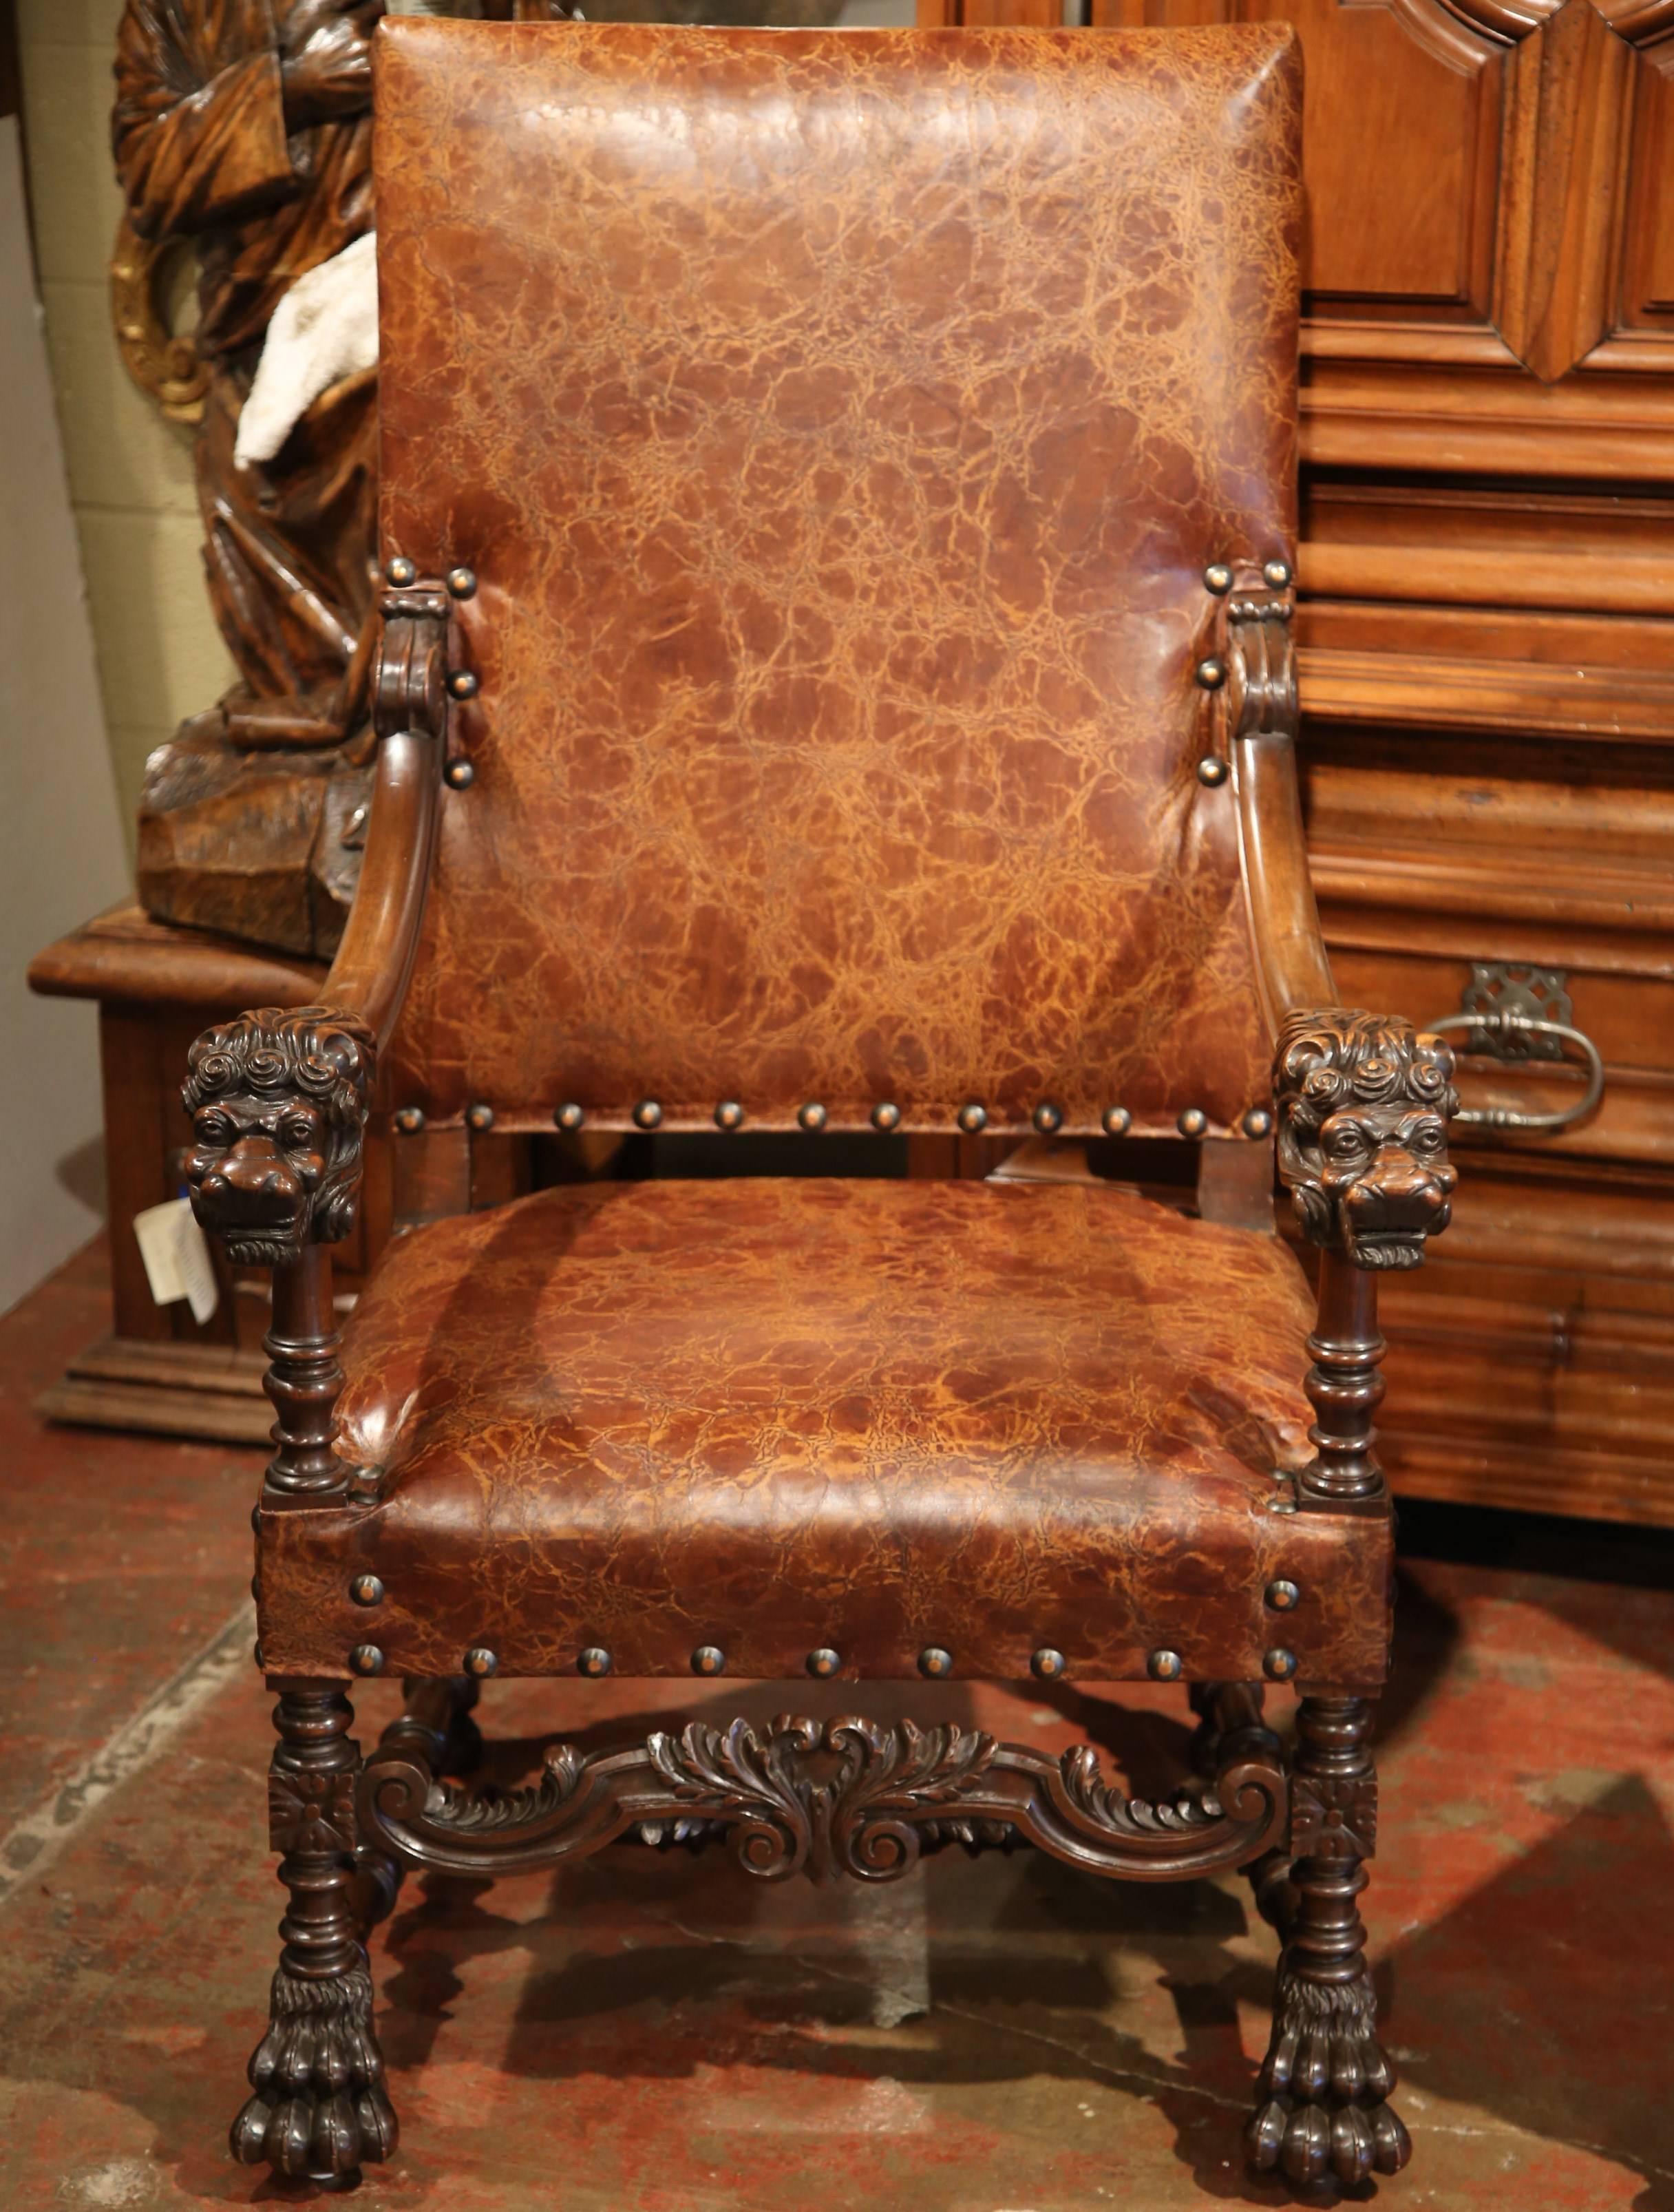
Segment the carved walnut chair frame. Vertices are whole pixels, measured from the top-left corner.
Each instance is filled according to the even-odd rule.
[[[798,1870],[894,1879],[935,1845],[1026,1840],[1089,1872],[1151,1881],[1244,1866],[1283,1943],[1273,2032],[1248,2136],[1252,2163],[1304,2180],[1398,2171],[1410,2145],[1387,2098],[1395,2074],[1379,2043],[1356,1902],[1376,1841],[1370,1698],[1307,1683],[1289,1772],[1252,1682],[1192,1684],[1204,1788],[1155,1805],[1127,1798],[1084,1746],[1056,1760],[969,1730],[785,1717],[767,1734],[695,1726],[592,1759],[561,1746],[533,1788],[479,1800],[440,1777],[468,1763],[477,1680],[412,1683],[407,1711],[363,1762],[341,1683],[277,1677],[270,1836],[290,1897],[269,2029],[251,2062],[252,2093],[233,2129],[237,2154],[323,2184],[391,2151],[397,2137],[373,2026],[365,1939],[408,1865],[476,1876],[545,1868],[673,1822],[724,1830],[750,1872],[772,1879]],[[278,1414],[262,1507],[287,1511],[354,1501],[355,1474],[332,1449],[340,1370],[329,1247],[352,1226],[378,1051],[391,1033],[416,948],[447,749],[449,585],[422,580],[386,590],[376,682],[380,752],[362,887],[320,1006],[254,1012],[197,1041],[184,1096],[196,1127],[186,1170],[197,1215],[236,1262],[274,1270],[268,1390]],[[1375,1319],[1378,1273],[1415,1265],[1448,1217],[1447,1119],[1457,1105],[1449,1048],[1404,1022],[1336,1006],[1307,875],[1295,758],[1297,714],[1288,574],[1271,567],[1265,578],[1232,578],[1225,600],[1226,762],[1237,797],[1254,939],[1279,1037],[1273,1075],[1277,1170],[1319,1257],[1319,1313],[1307,1382],[1316,1455],[1273,1506],[1310,1514],[1387,1516],[1391,1502],[1374,1443],[1384,1345]],[[1270,1680],[1291,1679],[1297,1662],[1277,1641],[1265,1662]],[[1279,1582],[1267,1591],[1278,1632],[1295,1592]],[[1155,1652],[1151,1673],[1177,1680],[1178,1659]],[[1034,1666],[1050,1680],[1063,1661],[1042,1650]],[[352,1661],[369,1672],[382,1663],[369,1644]],[[466,1664],[491,1673],[493,1654],[472,1651]]]
[[[750,1873],[896,1878],[934,1847],[1027,1842],[1092,1874],[1149,1881],[1242,1867],[1283,1942],[1273,2027],[1247,2136],[1252,2164],[1304,2184],[1398,2171],[1410,2147],[1388,2100],[1395,2073],[1379,2042],[1357,1903],[1376,1838],[1370,1697],[1299,1668],[1283,1631],[1298,1590],[1277,1579],[1265,1592],[1274,1629],[1264,1673],[1301,1691],[1297,1747],[1288,1762],[1264,1716],[1261,1682],[1192,1681],[1200,1782],[1163,1802],[1131,1800],[1084,1746],[1058,1759],[961,1728],[784,1717],[766,1730],[693,1725],[599,1757],[559,1747],[532,1787],[479,1797],[444,1776],[466,1771],[477,1741],[470,1713],[495,1655],[473,1649],[458,1680],[409,1682],[407,1710],[363,1759],[343,1679],[270,1674],[278,1735],[270,1782],[271,1840],[289,1898],[268,2028],[250,2063],[251,2094],[232,2129],[236,2156],[326,2188],[392,2152],[397,2135],[373,2027],[366,1939],[409,1866],[479,1876],[553,1867],[625,1837],[725,1838]],[[1199,678],[1216,695],[1219,739],[1198,771],[1206,786],[1231,784],[1264,1009],[1275,1042],[1273,1107],[1246,1116],[1246,1135],[1276,1146],[1277,1171],[1319,1259],[1318,1312],[1305,1388],[1315,1415],[1311,1462],[1277,1484],[1273,1512],[1388,1520],[1392,1503],[1374,1445],[1383,1349],[1376,1318],[1378,1275],[1416,1265],[1449,1215],[1453,1055],[1441,1040],[1337,1003],[1310,887],[1298,793],[1291,571],[1281,558],[1211,567],[1204,581],[1217,602],[1216,647]],[[432,580],[391,559],[375,669],[377,780],[359,895],[318,1006],[252,1012],[194,1044],[184,1096],[196,1130],[186,1171],[197,1217],[237,1262],[272,1267],[269,1390],[277,1417],[259,1517],[354,1510],[371,1500],[334,1444],[340,1368],[330,1248],[355,1221],[365,1121],[415,963],[449,762],[449,702],[473,691],[451,647],[453,614],[476,586],[467,569]],[[371,1628],[348,1668],[373,1674],[384,1665]],[[1155,1650],[1149,1673],[1184,1681],[1179,1655]],[[1032,1662],[1041,1679],[1064,1673],[1063,1656],[1042,1648]],[[582,1673],[607,1671],[608,1654],[585,1651]],[[353,1589],[374,1620],[378,1587]]]

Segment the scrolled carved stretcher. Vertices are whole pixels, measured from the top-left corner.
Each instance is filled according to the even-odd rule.
[[[271,1832],[292,1904],[236,2154],[326,2186],[395,2148],[363,1944],[404,1865],[478,1875],[551,1865],[618,1841],[728,1844],[750,1874],[895,1879],[940,1847],[1032,1844],[1092,1873],[1155,1881],[1243,1865],[1285,1945],[1249,2149],[1258,2168],[1350,2184],[1405,2163],[1355,1905],[1376,1838],[1369,1716],[1388,1661],[1392,1525],[1375,1443],[1378,1274],[1416,1264],[1449,1214],[1450,1053],[1402,1021],[1337,1006],[1308,887],[1296,791],[1292,617],[1299,72],[1289,33],[781,34],[404,21],[379,34],[385,568],[376,793],[360,893],[320,1007],[252,1012],[192,1048],[193,1204],[237,1258],[273,1266],[275,1449],[256,1515],[262,1654],[277,1701]],[[1173,1135],[1276,1162],[1319,1263],[1318,1297],[1271,1234],[1188,1214],[1112,1188],[790,1179],[570,1185],[397,1239],[338,1343],[328,1248],[354,1220],[361,1129],[374,1106],[397,1127],[792,1128]],[[472,1705],[494,1674],[840,1678],[852,1712],[676,1729],[596,1757],[561,1744],[525,1789],[474,1794]],[[1198,1781],[1155,1802],[1131,1797],[1084,1747],[1058,1760],[963,1727],[868,1720],[870,1680],[1178,1680],[1202,1717]],[[385,1672],[409,1679],[408,1711],[363,1759],[345,1686]],[[1301,1692],[1294,1753],[1263,1717],[1269,1683]]]

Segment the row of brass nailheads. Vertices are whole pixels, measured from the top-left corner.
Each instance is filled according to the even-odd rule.
[[[1064,1655],[1054,1647],[1042,1646],[1031,1654],[1030,1669],[1039,1680],[1057,1680],[1068,1671]],[[929,1646],[919,1654],[918,1668],[926,1679],[944,1679],[953,1674],[954,1656],[944,1647]],[[1180,1679],[1185,1665],[1179,1653],[1163,1648],[1148,1654],[1147,1671],[1153,1679],[1168,1681]],[[714,1644],[703,1644],[693,1650],[689,1665],[700,1677],[715,1677],[725,1671],[725,1650]],[[1268,1608],[1291,1611],[1300,1601],[1300,1589],[1295,1582],[1284,1577],[1268,1583],[1263,1597]],[[840,1653],[828,1646],[810,1650],[805,1662],[806,1671],[816,1679],[828,1679],[841,1671]],[[579,1653],[577,1669],[585,1677],[598,1679],[612,1672],[612,1654],[602,1647],[588,1646]],[[498,1656],[486,1646],[468,1649],[462,1662],[465,1674],[479,1680],[498,1672]],[[1295,1674],[1298,1662],[1289,1650],[1276,1647],[1264,1653],[1263,1671],[1271,1679],[1283,1680]],[[373,1644],[356,1644],[349,1658],[355,1674],[372,1676],[382,1671],[385,1654]],[[353,1580],[349,1590],[355,1603],[370,1607],[382,1601],[385,1586],[376,1575],[362,1574]]]
[[[1147,1656],[1147,1672],[1153,1680],[1172,1681],[1180,1679],[1186,1668],[1181,1655],[1170,1650],[1155,1650]],[[355,1675],[368,1677],[381,1674],[385,1658],[381,1648],[369,1642],[357,1644],[350,1650],[349,1662]],[[1060,1679],[1068,1670],[1063,1653],[1044,1646],[1031,1655],[1030,1671],[1043,1681]],[[918,1656],[919,1671],[928,1679],[945,1679],[954,1673],[953,1656],[942,1647],[929,1647]],[[1298,1660],[1289,1650],[1276,1646],[1263,1654],[1263,1671],[1269,1679],[1284,1681],[1297,1672]],[[587,1647],[578,1655],[577,1671],[585,1678],[598,1679],[611,1674],[613,1656],[603,1647]],[[497,1655],[487,1647],[473,1647],[464,1654],[464,1674],[477,1680],[492,1677],[500,1668]],[[701,1677],[716,1677],[725,1671],[725,1657],[719,1647],[703,1644],[691,1654],[691,1671]],[[805,1670],[816,1679],[829,1679],[841,1671],[840,1654],[826,1646],[808,1654]]]
[[[955,1116],[959,1128],[967,1134],[978,1134],[988,1126],[988,1110],[978,1102],[967,1102]],[[1255,1106],[1243,1115],[1239,1127],[1251,1139],[1265,1138],[1273,1127],[1271,1109]],[[1048,1101],[1035,1106],[1029,1119],[1041,1134],[1053,1134],[1063,1124],[1063,1110]],[[1210,1121],[1204,1110],[1195,1107],[1183,1109],[1175,1121],[1180,1135],[1199,1139],[1206,1133]],[[554,1109],[551,1119],[560,1130],[573,1133],[585,1126],[585,1109],[573,1101]],[[663,1108],[658,1101],[642,1099],[632,1110],[632,1120],[641,1131],[655,1131],[663,1121]],[[741,1103],[725,1100],[713,1109],[713,1120],[719,1129],[729,1132],[741,1128],[746,1117]],[[1122,1136],[1131,1127],[1132,1114],[1125,1107],[1108,1107],[1101,1112],[1101,1125],[1107,1135]],[[902,1116],[899,1106],[885,1101],[873,1107],[870,1117],[873,1127],[886,1134],[898,1128]],[[826,1127],[829,1115],[824,1104],[810,1101],[798,1109],[797,1120],[804,1130],[817,1133]],[[393,1116],[395,1127],[403,1134],[417,1134],[427,1126],[423,1109],[410,1105],[398,1109]],[[464,1119],[473,1132],[487,1133],[494,1127],[494,1109],[484,1102],[469,1107]]]
[[[467,566],[460,565],[448,570],[445,580],[449,593],[457,599],[467,599],[474,596],[477,587],[476,573]],[[385,570],[386,581],[397,588],[405,588],[416,582],[418,574],[416,565],[409,557],[397,556],[391,559]]]
[[[1195,680],[1202,689],[1213,692],[1223,688],[1228,678],[1227,663],[1218,656],[1209,655],[1198,663],[1194,670]],[[1211,789],[1227,783],[1230,774],[1230,763],[1216,755],[1208,755],[1198,761],[1196,772],[1200,783]],[[1207,589],[1219,597],[1231,591],[1234,577],[1229,563],[1214,562],[1204,570],[1204,581]],[[1262,572],[1265,583],[1277,591],[1288,587],[1293,574],[1287,562],[1276,558],[1265,562]]]

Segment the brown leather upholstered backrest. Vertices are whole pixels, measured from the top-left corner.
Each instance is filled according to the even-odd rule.
[[[1271,26],[1166,33],[732,32],[617,26],[507,27],[403,19],[382,27],[377,93],[385,554],[476,574],[455,648],[481,684],[452,736],[476,778],[448,793],[424,948],[398,1044],[397,1097],[447,1118],[481,1101],[516,1127],[572,1100],[607,1125],[654,1099],[665,1125],[707,1124],[721,1100],[770,1126],[816,1103],[835,1127],[890,1101],[907,1127],[948,1128],[967,1100],[1006,1129],[1048,1101],[1080,1129],[1117,1104],[1152,1128],[1196,1106],[1222,1128],[1267,1090],[1231,790],[1198,782],[1213,704],[1192,678],[1216,620],[1205,564],[1292,555],[1300,70],[1289,33]]]

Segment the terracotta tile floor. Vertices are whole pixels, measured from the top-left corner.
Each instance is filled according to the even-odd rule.
[[[619,1850],[555,1879],[410,1886],[373,1944],[382,2033],[404,2142],[395,2164],[368,2171],[361,2202],[474,2212],[537,2206],[567,2212],[1070,2212],[1288,2200],[1243,2179],[1238,2139],[1263,2027],[1274,1948],[1236,1880],[1167,1888],[1103,1887],[1033,1855],[940,1857],[910,1882],[872,1891],[755,1885],[725,1860]],[[28,1400],[101,1321],[96,1253],[0,1323],[0,1455],[7,1474],[0,1787],[0,2203],[8,2210],[275,2203],[281,2194],[222,2150],[274,1954],[279,1893],[262,1838],[268,1700],[242,1656],[252,1455],[39,1427]],[[1374,2193],[1390,2208],[1674,2208],[1674,1598],[1665,1589],[1426,1559],[1405,1567],[1398,1680],[1386,1705],[1381,1850],[1365,1905],[1415,2162]],[[1090,1731],[1147,1792],[1179,1767],[1188,1735],[1177,1694],[1055,1699],[954,1688],[907,1693],[911,1705],[1052,1746]],[[506,1775],[533,1765],[542,1734],[626,1735],[645,1685],[492,1685],[483,1709]],[[667,1702],[711,1715],[778,1709],[779,1686],[671,1686]],[[1472,1524],[1433,1511],[1408,1525],[1433,1551]],[[1635,1556],[1575,1534],[1559,1551],[1573,1563]],[[392,1709],[379,1684],[359,1698],[364,1736]],[[1641,1583],[1668,1548],[1638,1545]],[[798,1685],[798,1707],[838,1707]]]

